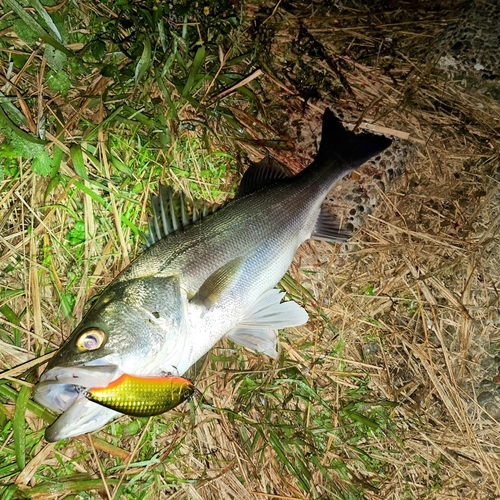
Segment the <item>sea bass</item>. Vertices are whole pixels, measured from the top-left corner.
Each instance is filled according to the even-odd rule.
[[[340,179],[390,146],[390,139],[368,133],[356,134],[345,129],[329,109],[323,115],[322,139],[317,157],[310,166],[295,176],[287,174],[266,161],[253,165],[245,174],[234,199],[215,212],[180,228],[155,242],[118,275],[101,294],[60,349],[48,364],[34,392],[34,399],[61,415],[46,431],[46,440],[53,441],[97,430],[120,413],[85,398],[85,389],[104,387],[124,375],[144,377],[181,376],[213,347],[224,336],[243,346],[276,357],[277,329],[304,324],[309,319],[304,309],[293,301],[281,302],[284,294],[274,288],[286,272],[300,244],[309,238],[343,242],[347,237],[336,219],[322,208],[322,203],[330,190]],[[156,198],[154,229],[160,219],[165,227],[169,225],[168,209]]]

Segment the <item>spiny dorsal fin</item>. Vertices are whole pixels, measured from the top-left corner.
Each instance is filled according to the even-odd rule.
[[[151,194],[151,206],[153,214],[148,219],[149,234],[143,236],[148,247],[170,234],[183,228],[209,215],[218,209],[219,205],[209,203],[201,201],[188,199],[183,193],[174,193],[171,188],[166,188],[160,182],[158,195]]]
[[[260,162],[252,164],[244,174],[236,194],[235,199],[249,194],[258,190],[265,186],[272,184],[278,181],[292,176],[292,173],[283,165],[275,159],[269,156],[265,156]]]
[[[342,243],[351,237],[352,233],[342,226],[337,217],[329,212],[329,210],[324,206],[322,206],[313,231],[310,237],[311,239]]]

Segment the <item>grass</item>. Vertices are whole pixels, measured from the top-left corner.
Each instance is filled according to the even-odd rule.
[[[469,93],[428,68],[429,41],[444,25],[447,3],[428,9],[426,16],[407,10],[370,12],[361,3],[351,2],[349,8],[296,12],[288,5],[242,5],[237,2],[115,2],[111,8],[105,3],[4,0],[0,26],[0,322],[0,495],[4,498],[214,498],[342,498],[494,498],[498,493],[498,423],[483,414],[472,395],[494,321],[497,229],[495,176],[498,103],[481,94]],[[312,318],[306,327],[281,332],[281,354],[277,363],[224,342],[212,351],[196,381],[202,396],[160,417],[148,419],[122,417],[95,434],[47,445],[42,432],[55,416],[30,399],[30,391],[44,363],[83,316],[88,303],[142,248],[149,196],[160,180],[196,198],[221,202],[233,193],[245,160],[269,149],[294,170],[305,166],[314,152],[319,120],[318,97],[355,123],[363,117],[412,140],[396,144],[396,152],[407,164],[406,172],[392,192],[377,190],[378,211],[364,216],[364,225],[347,251],[324,244],[305,244],[281,285],[289,297],[306,306]],[[370,195],[367,169],[340,187],[364,198]],[[340,193],[333,207],[339,211],[349,201]],[[331,38],[331,20],[335,16],[336,36]],[[383,160],[397,166],[399,157]]]

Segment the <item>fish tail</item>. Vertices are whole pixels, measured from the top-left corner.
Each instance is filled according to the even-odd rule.
[[[336,118],[332,111],[327,109],[323,115],[322,137],[318,154],[315,161],[307,170],[313,169],[324,170],[332,169],[332,162],[338,170],[336,177],[345,175],[354,170],[373,157],[379,154],[387,148],[392,142],[390,138],[366,132],[357,134],[344,128],[340,120]],[[330,171],[330,176],[334,173]]]
[[[392,142],[389,138],[365,132],[358,134],[346,129],[328,108],[323,115],[322,137],[318,154],[313,163],[298,175],[302,177],[302,186],[305,185],[315,203],[322,202],[330,190],[340,179],[360,166],[368,160],[384,151]],[[327,207],[320,206],[318,216],[310,236],[311,238],[335,242],[347,241],[351,234],[330,211]]]

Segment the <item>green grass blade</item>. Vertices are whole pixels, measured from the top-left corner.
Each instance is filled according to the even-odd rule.
[[[26,12],[20,4],[18,4],[16,0],[4,0],[5,5],[9,6],[28,26],[30,29],[46,43],[70,57],[74,56],[68,49],[52,36],[47,33],[44,29],[31,15]]]
[[[236,92],[240,93],[244,97],[250,101],[257,102],[260,100],[253,91],[248,88],[247,84],[236,89]],[[220,74],[217,78],[217,80],[230,87],[237,83],[241,78],[238,74],[238,79],[233,78],[234,75]]]
[[[37,138],[28,133],[21,129],[15,124],[11,120],[0,105],[0,124],[4,125],[21,138],[32,143],[41,144],[46,144],[46,141]]]
[[[13,97],[7,97],[4,93],[0,91],[0,106],[3,107],[8,115],[12,116],[15,121],[19,123],[23,123],[26,126],[28,126],[28,121],[24,114],[12,103]]]
[[[131,116],[125,118],[128,120],[136,120],[144,125],[145,125],[153,129],[156,128],[156,123],[152,120],[148,119],[141,111],[136,110],[133,108],[127,105],[124,106],[124,111],[131,113]]]
[[[182,92],[182,97],[187,98],[195,82],[198,75],[199,71],[205,60],[206,52],[205,47],[203,46],[198,49],[192,64],[186,83]]]
[[[25,416],[27,405],[31,391],[30,386],[23,385],[18,394],[13,420],[13,432],[15,452],[16,460],[19,470],[24,470],[26,463],[26,431],[25,422],[26,424]]]
[[[24,293],[24,289],[17,289],[15,290],[1,290],[0,293],[0,301],[7,300],[9,300],[23,293]],[[3,312],[0,307],[0,312],[4,313]]]
[[[151,63],[151,58],[152,52],[151,43],[148,37],[146,35],[143,39],[144,43],[143,51],[140,58],[138,63],[135,69],[135,85],[137,86],[139,82],[142,78],[149,67]]]
[[[163,19],[160,19],[158,23],[158,32],[163,52],[167,53],[168,47],[168,43],[165,31],[165,27],[164,24]]]
[[[271,431],[268,436],[269,442],[276,453],[280,459],[283,465],[287,467],[289,470],[295,477],[304,490],[305,491],[310,491],[310,486],[308,481],[301,472],[301,466],[297,467],[288,459],[292,456],[287,450],[286,452],[282,444],[282,440],[278,436],[278,435]]]
[[[307,395],[312,399],[310,400],[315,400],[322,404],[327,410],[330,410],[330,406],[306,383],[301,380],[288,378],[284,378],[280,379],[277,379],[277,382],[288,384],[295,384]]]
[[[18,488],[15,484],[11,484],[0,491],[3,500],[11,500],[17,492]]]
[[[107,117],[100,123],[93,128],[89,132],[84,135],[85,141],[91,142],[98,136],[99,130],[112,122],[117,119],[118,115],[122,112],[123,108],[120,106],[115,110]]]
[[[82,150],[81,145],[75,144],[70,147],[70,153],[75,171],[80,177],[84,179],[89,179],[87,174]]]
[[[108,207],[108,203],[100,196],[93,191],[82,183],[78,181],[74,181],[73,183],[75,187],[76,187],[82,191],[93,199],[98,203],[107,208]]]
[[[176,107],[171,97],[170,93],[166,87],[164,82],[161,77],[157,77],[156,81],[169,107],[168,118],[173,119],[178,122],[180,121],[177,111]]]
[[[76,474],[70,477],[53,480],[44,481],[37,485],[25,490],[20,490],[17,492],[17,498],[24,498],[28,499],[37,498],[45,498],[52,497],[56,494],[63,494],[65,495],[83,492],[87,493],[91,490],[100,490],[104,489],[104,484],[102,479],[90,479],[86,474]],[[118,484],[119,479],[107,478],[106,482],[109,487]],[[96,498],[88,495],[86,498]]]
[[[35,402],[28,399],[27,404],[28,410],[49,423],[52,423],[56,417],[51,414],[51,413]],[[0,380],[0,395],[9,399],[16,402],[19,395],[17,391],[7,385],[7,380]]]
[[[350,412],[346,412],[346,416],[361,424],[366,426],[373,430],[377,430],[380,428],[378,424],[374,421],[366,417],[355,411],[348,411]]]
[[[46,24],[48,28],[52,34],[58,41],[62,43],[62,38],[60,33],[58,29],[50,16],[42,4],[39,0],[27,0],[29,4],[33,7]]]
[[[11,308],[9,305],[5,304],[0,307],[0,312],[11,324],[19,326],[20,324],[20,319]],[[21,331],[17,328],[12,328],[14,336],[13,342],[17,347],[21,347],[22,341],[22,336]],[[23,289],[19,292],[23,293]],[[15,295],[11,295],[13,296],[17,295],[17,293]],[[12,292],[18,292],[14,291]]]
[[[193,106],[193,107],[197,109],[201,112],[207,113],[207,110],[205,106],[200,103],[202,102],[200,102],[190,95],[189,94],[183,97]]]

